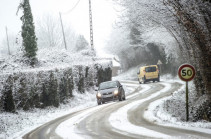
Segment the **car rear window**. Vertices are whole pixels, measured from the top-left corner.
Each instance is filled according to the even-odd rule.
[[[108,89],[109,88],[113,88],[117,87],[117,82],[103,82],[105,83],[101,83],[99,86],[99,90]]]
[[[147,72],[155,72],[156,71],[156,67],[148,67],[144,70]]]

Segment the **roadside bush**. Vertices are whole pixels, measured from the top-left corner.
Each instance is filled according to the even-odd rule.
[[[192,83],[190,86],[191,89],[189,91],[189,121],[195,122],[201,120],[211,121],[211,103],[209,99],[205,99],[207,98],[206,94],[203,95],[199,97],[195,90],[195,88]],[[186,121],[186,98],[184,89],[173,94],[171,98],[166,100],[164,103],[164,109],[167,113],[171,114],[172,117],[176,117],[177,119],[182,121]]]
[[[49,101],[51,107],[52,106],[58,107],[60,102],[59,98],[58,91],[57,92],[58,86],[57,79],[55,78],[53,73],[51,71],[50,75],[49,79],[50,78],[47,84],[47,88],[49,96],[48,95],[49,99],[50,103]]]
[[[112,77],[112,71],[111,67],[109,67],[103,68],[101,65],[97,64],[96,63],[95,67],[97,71],[97,86],[102,82],[106,81],[110,81]]]
[[[78,90],[80,93],[84,93],[85,91],[84,79],[84,75],[80,72],[79,75],[79,80],[77,86],[78,86]]]
[[[50,106],[58,107],[61,103],[65,103],[67,99],[73,97],[73,88],[76,92],[83,93],[90,88],[94,87],[98,83],[104,81],[111,80],[111,68],[109,64],[104,67],[99,65],[100,68],[94,68],[94,64],[87,66],[79,66],[77,65],[70,68],[57,69],[44,71],[36,71],[18,72],[6,75],[0,75],[0,100],[1,98],[0,109],[2,111],[15,112],[16,108],[19,109],[28,110],[32,108],[44,108]]]
[[[196,111],[193,116],[194,116],[194,121],[205,120],[211,122],[211,104],[210,100],[208,100],[206,101],[199,106],[196,110]]]
[[[12,91],[13,82],[12,84],[12,78],[13,77],[9,76],[6,82],[6,84],[3,89],[2,93],[3,93],[1,100],[3,101],[3,110],[7,112],[15,112],[15,107]]]

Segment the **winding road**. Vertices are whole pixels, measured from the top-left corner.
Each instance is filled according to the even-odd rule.
[[[127,139],[164,138],[188,138],[192,139],[205,138],[211,138],[211,132],[210,134],[197,131],[193,131],[189,129],[183,129],[175,127],[166,126],[158,125],[153,122],[151,122],[144,117],[144,114],[150,104],[155,101],[162,98],[166,97],[170,95],[177,90],[181,88],[181,84],[177,82],[163,82],[143,84],[139,85],[138,82],[128,81],[122,81],[122,84],[127,88],[131,88],[134,90],[128,94],[125,101],[121,101],[111,102],[98,106],[92,107],[63,116],[41,126],[22,137],[25,139],[52,139],[69,138],[104,139]],[[68,129],[64,130],[63,127],[69,127]]]

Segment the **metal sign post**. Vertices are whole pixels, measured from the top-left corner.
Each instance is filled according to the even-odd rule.
[[[190,120],[189,119],[189,106],[188,103],[189,105],[188,97],[189,99],[188,92],[188,81],[186,81],[186,121]]]
[[[159,68],[160,71],[159,72],[161,76],[161,65],[164,64],[160,61],[162,60],[158,60],[157,65],[158,65],[160,69]]]
[[[180,66],[178,71],[178,75],[180,79],[186,82],[186,121],[190,120],[189,119],[189,107],[188,103],[189,105],[188,100],[188,81],[190,81],[194,78],[195,74],[195,70],[193,66],[189,64],[184,64]]]

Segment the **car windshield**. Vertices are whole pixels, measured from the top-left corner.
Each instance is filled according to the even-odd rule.
[[[148,67],[144,70],[147,72],[155,72],[156,71],[156,67]]]
[[[99,87],[99,90],[105,90],[103,89],[113,88],[117,87],[117,83],[115,82],[103,82],[105,83],[101,83]]]

